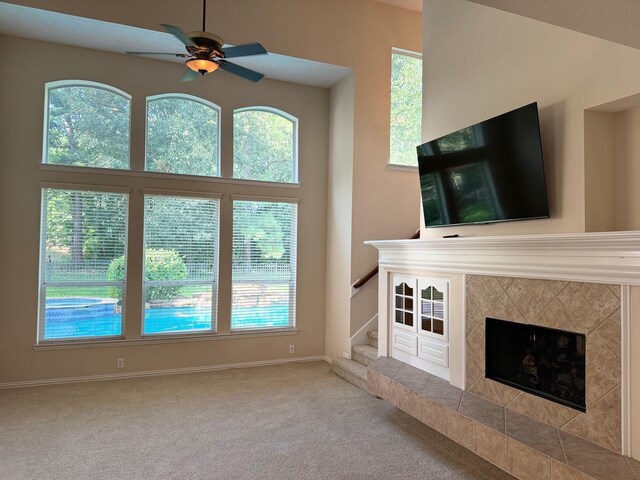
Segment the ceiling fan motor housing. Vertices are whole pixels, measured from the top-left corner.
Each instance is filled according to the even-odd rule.
[[[224,58],[224,54],[222,51],[222,47],[224,44],[224,40],[219,36],[208,32],[198,31],[187,32],[188,37],[197,45],[195,46],[188,46],[186,47],[189,53],[199,58],[205,58],[205,54],[209,58]]]

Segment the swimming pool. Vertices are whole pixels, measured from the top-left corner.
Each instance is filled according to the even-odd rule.
[[[120,336],[122,332],[122,317],[120,313],[114,313],[113,307],[109,313],[93,316],[85,316],[78,309],[75,316],[58,317],[55,321],[50,321],[50,316],[60,304],[50,306],[50,300],[68,300],[66,299],[51,299],[47,301],[44,340],[56,339],[111,336]],[[211,309],[204,307],[165,307],[145,310],[144,334],[197,332],[211,329]],[[273,328],[279,328],[289,326],[289,305],[274,304],[269,306],[243,307],[234,309],[232,316],[232,329]]]

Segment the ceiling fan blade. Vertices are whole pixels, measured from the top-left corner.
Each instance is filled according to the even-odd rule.
[[[230,73],[237,75],[253,82],[257,82],[263,78],[264,74],[260,73],[238,65],[225,61],[221,61],[217,63],[220,67],[220,68]]]
[[[169,33],[173,35],[181,41],[185,46],[190,47],[196,47],[196,44],[188,36],[183,30],[178,27],[166,24],[161,24],[162,27]]]
[[[259,43],[250,43],[252,44],[247,44],[223,48],[222,51],[225,55],[225,58],[231,58],[245,56],[257,55],[264,54],[268,53],[266,49]]]
[[[129,51],[124,52],[127,54],[134,55],[167,55],[179,57],[189,57],[187,56],[189,55],[180,53],[158,52],[145,52]]]
[[[196,79],[200,74],[188,68],[187,68],[181,80],[181,81],[186,82],[192,81]]]

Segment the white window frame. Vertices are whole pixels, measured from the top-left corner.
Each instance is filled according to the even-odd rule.
[[[51,91],[62,88],[79,87],[85,87],[99,89],[116,94],[128,100],[129,104],[128,119],[129,134],[128,149],[128,157],[129,169],[123,169],[107,168],[101,167],[81,166],[75,165],[74,168],[87,168],[96,169],[102,171],[114,170],[119,171],[131,171],[131,138],[132,96],[126,92],[110,85],[86,80],[61,80],[59,81],[46,82],[45,86],[43,128],[43,141],[41,165],[49,165],[53,167],[60,167],[65,168],[70,166],[64,165],[52,164],[48,162],[49,126],[49,115],[50,95]]]
[[[39,240],[40,244],[38,290],[38,307],[36,344],[73,343],[92,341],[98,342],[119,339],[124,339],[126,326],[126,296],[128,261],[130,205],[131,189],[124,187],[109,187],[93,185],[57,183],[42,183],[40,187],[41,201],[40,235]],[[45,189],[51,189],[81,191],[124,194],[127,196],[126,212],[124,258],[124,277],[122,281],[80,282],[59,282],[45,283],[46,247],[47,218],[45,206],[45,198],[43,194]],[[111,286],[120,287],[122,292],[121,323],[121,335],[91,337],[79,337],[48,339],[44,339],[45,327],[46,291],[47,287],[78,287],[87,286]]]
[[[249,112],[253,111],[271,113],[282,117],[292,122],[293,126],[293,139],[292,143],[293,153],[292,180],[291,182],[266,181],[266,182],[281,185],[299,184],[299,178],[298,145],[299,119],[298,118],[289,113],[274,107],[264,106],[249,106],[236,109],[233,112],[232,119],[233,121],[232,144],[233,146],[233,135],[235,132],[235,114],[240,113]],[[240,181],[245,181],[262,182],[264,181],[253,179],[244,179],[233,176],[233,169],[234,165],[232,165],[232,179]],[[233,161],[235,162],[235,151],[234,153]]]
[[[233,307],[233,288],[234,284],[233,271],[233,259],[231,259],[231,303],[230,301],[231,313],[229,323],[231,333],[246,332],[263,332],[292,330],[296,329],[297,313],[298,279],[298,240],[299,208],[296,208],[295,225],[296,234],[294,238],[292,244],[295,248],[295,261],[291,263],[294,270],[294,274],[292,279],[294,292],[289,302],[294,306],[289,311],[289,322],[287,327],[244,329],[233,329],[232,325]],[[238,201],[260,202],[271,203],[287,203],[299,205],[299,198],[259,196],[231,195],[232,206],[231,211],[233,215],[233,202]],[[233,238],[231,244],[231,250],[233,253]],[[234,218],[232,218],[232,232],[233,230],[233,224]]]
[[[222,196],[217,193],[208,193],[170,190],[142,189],[144,210],[146,207],[145,199],[149,196],[158,196],[189,197],[198,199],[213,200],[217,200],[218,204],[218,221],[216,227],[216,254],[213,261],[216,274],[215,279],[211,284],[212,288],[211,313],[211,328],[206,330],[183,331],[179,332],[171,332],[144,333],[145,329],[145,316],[144,301],[145,290],[148,283],[145,279],[146,263],[146,226],[147,218],[146,213],[143,209],[142,250],[142,284],[141,297],[142,309],[140,321],[140,333],[143,338],[160,337],[169,337],[173,336],[178,337],[213,334],[217,333],[218,319],[219,261],[221,209],[220,201]],[[170,285],[187,285],[191,284],[200,285],[208,283],[198,280],[183,280],[179,281],[152,281],[153,286]]]
[[[391,83],[392,69],[393,65],[392,60],[394,54],[402,55],[419,59],[422,61],[423,57],[422,53],[404,49],[395,47],[392,48],[390,59],[390,75],[389,104],[390,108],[389,119],[389,138],[390,142],[389,145],[391,145],[391,125],[390,121],[391,111]],[[404,165],[391,163],[391,153],[389,150],[389,158],[387,164],[387,169],[393,170],[411,172],[418,172],[418,165]],[[420,105],[421,113],[424,105]],[[424,82],[422,77],[422,87]]]
[[[218,178],[222,177],[221,166],[221,135],[222,111],[220,106],[203,98],[188,94],[180,93],[165,93],[146,97],[145,106],[145,120],[144,143],[144,172],[152,174],[167,175],[192,176],[204,178]],[[148,126],[148,111],[150,102],[158,100],[172,100],[170,99],[187,100],[199,103],[214,110],[218,114],[217,131],[217,154],[215,160],[217,175],[200,175],[170,172],[161,172],[154,170],[149,170],[147,164]]]

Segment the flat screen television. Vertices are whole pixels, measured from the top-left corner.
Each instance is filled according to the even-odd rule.
[[[478,224],[549,217],[537,104],[536,102],[438,138],[417,147],[421,190],[425,223],[426,227],[436,227],[471,224]]]

